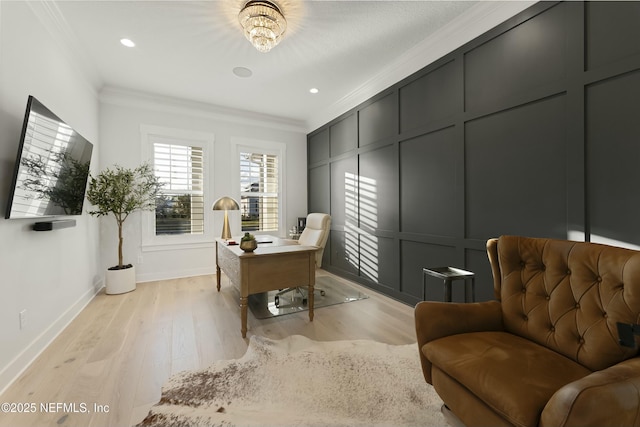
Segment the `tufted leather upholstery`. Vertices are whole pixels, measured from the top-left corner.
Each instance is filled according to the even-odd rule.
[[[424,375],[455,414],[467,425],[563,426],[568,425],[640,425],[640,360],[638,350],[619,345],[616,322],[640,323],[640,252],[592,243],[508,236],[486,242],[494,280],[495,301],[471,304],[423,302],[416,306],[416,329]]]
[[[631,357],[637,351],[618,345],[616,322],[638,323],[640,311],[640,252],[591,243],[505,236],[500,239],[498,246],[498,259],[501,275],[501,283],[496,291],[502,304],[504,326],[507,331],[523,337],[556,351],[592,370],[600,370]]]

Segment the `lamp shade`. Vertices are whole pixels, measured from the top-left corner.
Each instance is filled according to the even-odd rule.
[[[225,196],[216,200],[213,205],[212,210],[224,210],[224,217],[223,228],[221,238],[229,240],[232,237],[231,234],[228,216],[227,211],[232,210],[240,210],[239,204],[232,198],[227,196]]]
[[[212,206],[212,210],[240,210],[239,203],[232,198],[227,196],[225,196],[218,199],[214,202]]]

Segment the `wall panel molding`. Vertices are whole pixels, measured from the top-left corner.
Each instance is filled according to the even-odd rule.
[[[338,211],[336,227],[332,231],[332,261],[325,268],[412,305],[422,298],[422,268],[449,265],[476,271],[476,294],[479,300],[493,299],[493,282],[486,254],[486,239],[504,234],[598,241],[629,247],[640,247],[640,229],[635,220],[640,214],[640,198],[633,197],[640,174],[632,163],[640,157],[640,127],[636,118],[640,103],[640,46],[636,42],[640,32],[633,18],[639,5],[622,2],[540,2],[381,92],[308,135],[309,144],[314,144],[325,131],[340,127],[325,144],[337,147],[325,161],[332,170],[319,179],[318,163],[310,164],[309,194],[331,194],[330,209],[342,210],[350,203],[358,207],[355,218]],[[347,169],[358,183],[348,202],[340,180]],[[368,179],[381,183],[380,199],[361,185]],[[385,226],[377,229],[370,205],[386,206],[379,219]],[[428,290],[428,299],[442,300],[441,287]],[[464,300],[461,288],[453,293],[455,301]]]

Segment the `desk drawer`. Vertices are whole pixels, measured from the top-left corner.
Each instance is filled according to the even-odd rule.
[[[309,285],[310,279],[309,265],[315,254],[307,252],[300,253],[288,253],[280,255],[274,255],[267,257],[258,257],[247,259],[242,259],[242,263],[246,262],[246,269],[242,272],[248,274],[248,282],[251,284],[249,292],[250,294],[285,288],[295,286],[304,286]],[[315,267],[311,273],[315,275]]]

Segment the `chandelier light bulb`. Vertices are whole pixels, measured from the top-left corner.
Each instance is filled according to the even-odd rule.
[[[257,50],[264,53],[268,52],[280,42],[286,30],[287,23],[279,8],[273,2],[262,0],[251,0],[245,4],[238,16],[239,21],[244,31],[245,36]]]

